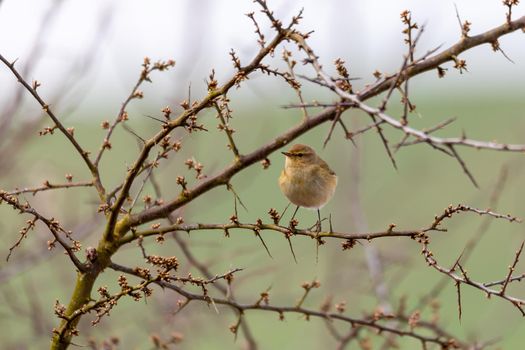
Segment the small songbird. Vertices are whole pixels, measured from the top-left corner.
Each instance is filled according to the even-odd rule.
[[[300,144],[295,144],[286,152],[282,152],[286,157],[285,166],[279,178],[279,186],[284,195],[297,207],[292,218],[293,219],[299,207],[303,207],[317,210],[318,217],[317,230],[321,231],[320,209],[330,200],[334,193],[337,183],[337,177],[335,173],[324,160],[320,158],[312,148],[308,146]]]

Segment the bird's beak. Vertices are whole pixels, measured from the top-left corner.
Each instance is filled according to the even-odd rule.
[[[291,153],[287,152],[281,152],[282,154],[288,157],[292,156],[291,155]]]

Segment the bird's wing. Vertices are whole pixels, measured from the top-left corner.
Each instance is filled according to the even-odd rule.
[[[328,165],[323,159],[319,158],[321,168],[323,168],[323,169],[328,171],[331,175],[336,175],[335,173]]]

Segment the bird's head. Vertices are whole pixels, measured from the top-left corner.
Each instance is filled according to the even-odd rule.
[[[317,156],[314,150],[310,147],[306,145],[300,144],[294,144],[287,152],[282,152],[286,157],[286,166],[301,166],[311,164],[316,162]]]

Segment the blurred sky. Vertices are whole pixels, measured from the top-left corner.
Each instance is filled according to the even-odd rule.
[[[59,89],[66,90],[81,85],[80,95],[88,95],[91,101],[104,100],[108,95],[125,96],[136,79],[144,56],[154,59],[176,59],[177,66],[169,84],[163,87],[167,94],[182,94],[190,82],[201,86],[212,68],[216,68],[219,78],[228,76],[232,68],[228,53],[233,47],[244,63],[257,52],[256,38],[251,21],[244,14],[254,11],[267,38],[272,38],[273,34],[258,5],[248,0],[181,0],[177,1],[157,0],[148,2],[135,0],[93,0],[88,2],[68,0],[2,0],[0,4],[0,53],[11,60],[18,59],[18,68],[30,65],[25,73],[28,80],[36,79],[43,83],[43,93]],[[352,76],[362,77],[364,82],[372,81],[371,74],[375,69],[385,72],[394,72],[400,65],[405,48],[402,41],[400,11],[410,9],[416,22],[427,25],[419,47],[420,54],[443,43],[444,48],[455,42],[460,34],[453,1],[402,0],[349,1],[337,0],[315,1],[268,0],[268,4],[285,23],[301,8],[305,9],[300,29],[316,31],[309,42],[326,65],[341,56],[349,65]],[[509,63],[500,53],[494,54],[488,44],[465,54],[469,71],[466,78],[455,71],[450,79],[464,79],[464,86],[483,87],[487,93],[499,86],[519,85],[525,77],[525,35],[520,32],[503,37],[500,44],[516,64]],[[462,19],[472,21],[472,35],[504,23],[506,10],[500,0],[455,0]],[[16,83],[5,67],[0,69],[0,104],[8,99]],[[525,12],[523,4],[514,9],[515,19]],[[75,80],[81,74],[85,80],[82,84]],[[450,86],[441,84],[446,92]],[[435,79],[433,73],[426,73]]]

